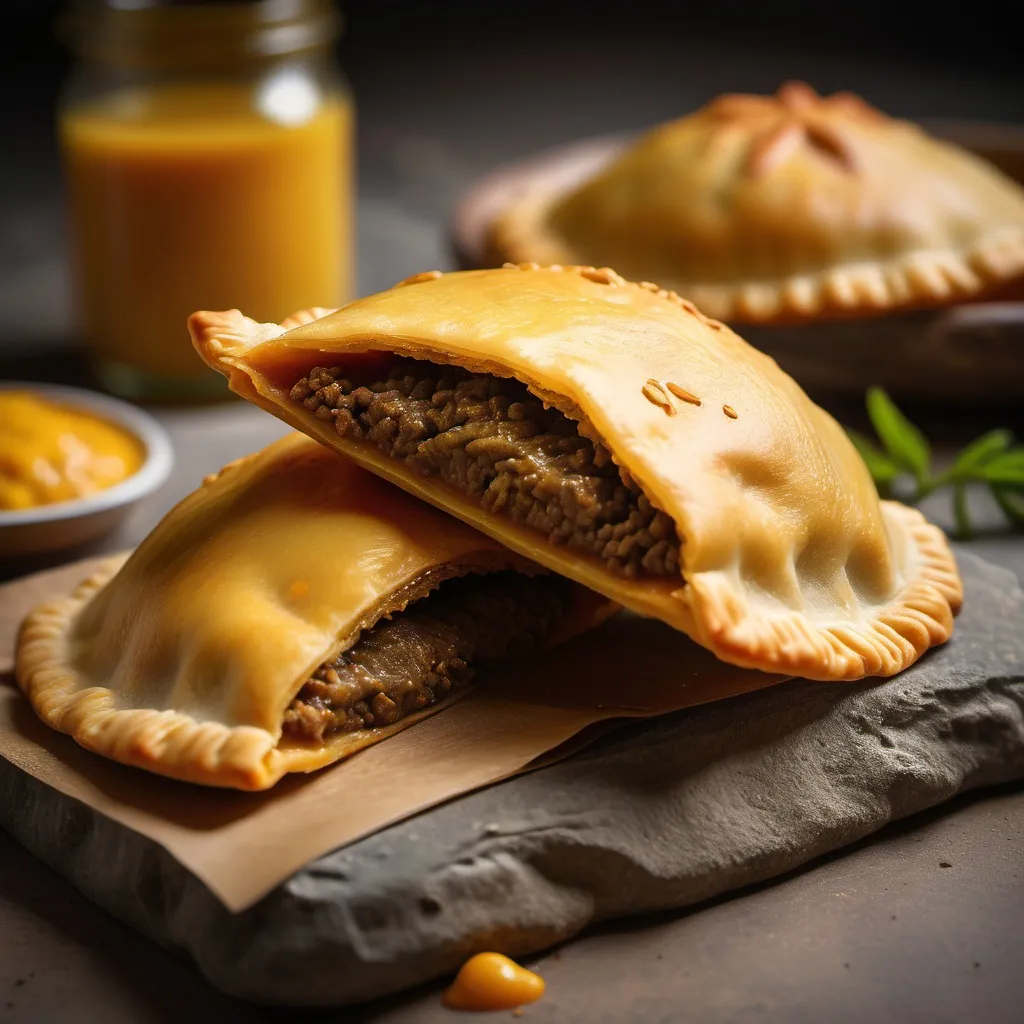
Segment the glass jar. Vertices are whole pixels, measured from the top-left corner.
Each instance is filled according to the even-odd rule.
[[[118,394],[136,400],[195,400],[226,393],[222,378],[205,367],[191,348],[185,320],[193,310],[238,308],[260,321],[275,321],[311,305],[337,306],[351,296],[352,99],[332,53],[341,20],[330,0],[260,0],[210,3],[133,0],[77,0],[65,13],[63,32],[79,59],[59,106],[59,133],[69,197],[74,273],[81,330],[101,385]]]

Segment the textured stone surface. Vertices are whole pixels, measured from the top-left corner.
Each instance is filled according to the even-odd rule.
[[[1024,776],[1024,600],[1013,576],[970,555],[960,555],[969,595],[954,641],[893,681],[839,686],[797,682],[624,729],[562,763],[463,798],[319,859],[246,913],[233,917],[162,850],[0,763],[0,823],[104,907],[158,940],[187,951],[216,986],[240,997],[296,1005],[350,1003],[401,989],[454,969],[472,951],[494,947],[519,956],[564,940],[593,921],[659,908],[680,907],[781,873],[961,791]]]

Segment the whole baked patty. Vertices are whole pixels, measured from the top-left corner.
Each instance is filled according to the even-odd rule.
[[[289,396],[324,420],[333,421],[339,435],[367,439],[392,458],[402,460],[424,475],[435,475],[475,499],[487,510],[502,514],[543,534],[551,542],[597,556],[621,576],[678,576],[679,539],[672,520],[653,505],[627,473],[615,464],[605,446],[581,433],[580,424],[541,402],[519,381],[406,358],[397,362],[384,380],[361,386],[340,377],[340,368],[316,367],[294,385]]]

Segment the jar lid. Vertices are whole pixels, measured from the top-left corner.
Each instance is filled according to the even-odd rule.
[[[342,31],[342,17],[333,0],[69,0],[59,23],[60,36],[83,57],[122,66],[151,67],[213,66],[287,55],[330,45]]]

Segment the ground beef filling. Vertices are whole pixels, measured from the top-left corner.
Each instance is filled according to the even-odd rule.
[[[510,571],[481,575],[473,574],[444,582],[436,591],[362,633],[353,647],[321,665],[306,683],[285,713],[284,732],[296,740],[320,742],[325,735],[387,725],[440,701],[472,680],[475,668],[540,643],[565,612],[566,584],[557,577],[529,577]]]
[[[555,409],[548,409],[519,381],[408,359],[397,362],[385,379],[363,387],[341,378],[340,369],[316,367],[293,387],[289,396],[326,422],[333,422],[339,435],[366,440],[424,475],[435,475],[479,501],[487,511],[501,513],[545,535],[550,542],[601,557],[610,569],[624,576],[678,576],[679,539],[672,519],[653,507],[627,473],[616,466],[605,446],[579,434],[578,424]]]

